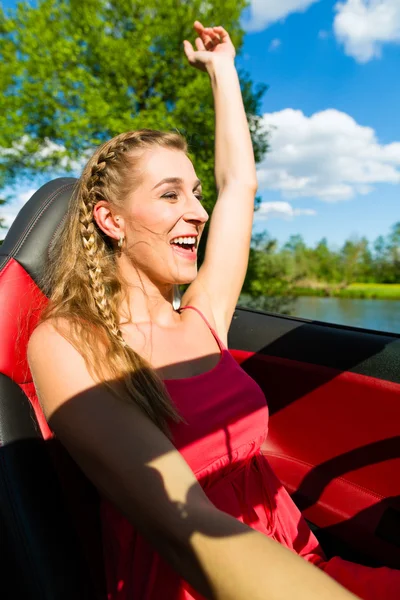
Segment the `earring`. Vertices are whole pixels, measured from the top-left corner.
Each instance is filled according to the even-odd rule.
[[[125,237],[122,235],[121,235],[118,242],[118,246],[121,250]]]
[[[181,297],[179,287],[178,285],[173,285],[173,308],[176,312],[180,307],[181,301]]]

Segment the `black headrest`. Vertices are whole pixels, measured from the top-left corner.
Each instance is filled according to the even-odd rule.
[[[97,493],[56,440],[50,439],[51,433],[41,411],[26,360],[26,347],[43,303],[47,301],[39,287],[49,247],[65,217],[71,195],[77,180],[73,178],[59,178],[41,187],[21,209],[0,248],[0,537],[0,584],[4,597],[25,597],[34,600],[90,600],[105,597],[104,576]]]
[[[0,248],[0,273],[10,258],[14,259],[23,267],[36,283],[40,281],[48,248],[52,240],[66,215],[68,203],[77,180],[78,179],[65,177],[56,179],[45,184],[32,196],[19,212]]]

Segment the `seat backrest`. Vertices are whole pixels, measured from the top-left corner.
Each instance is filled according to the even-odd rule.
[[[31,600],[70,600],[104,598],[104,590],[97,494],[67,453],[53,437],[40,409],[26,358],[27,341],[47,300],[39,286],[49,246],[60,229],[76,180],[72,178],[60,178],[46,184],[36,192],[20,211],[0,248],[0,536],[0,590],[3,597],[25,597]]]

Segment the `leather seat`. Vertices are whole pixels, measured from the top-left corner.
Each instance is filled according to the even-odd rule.
[[[72,178],[59,178],[41,187],[22,208],[0,248],[0,595],[4,598],[28,598],[32,600],[88,600],[105,598],[105,592],[97,493],[50,431],[40,409],[26,359],[26,346],[43,304],[47,301],[40,288],[47,250],[66,214],[69,199],[76,180]]]

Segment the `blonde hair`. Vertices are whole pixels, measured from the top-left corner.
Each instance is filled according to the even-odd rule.
[[[42,285],[50,301],[41,313],[40,322],[51,318],[57,328],[83,355],[88,369],[97,381],[103,383],[118,397],[134,401],[162,431],[168,434],[168,419],[179,421],[179,416],[161,380],[147,361],[125,344],[120,330],[118,309],[125,293],[124,284],[117,270],[115,242],[101,231],[93,217],[93,208],[99,200],[106,200],[112,207],[121,208],[127,196],[132,190],[138,178],[136,166],[140,160],[142,150],[150,149],[156,146],[187,152],[186,140],[179,134],[144,129],[118,135],[98,148],[88,162],[74,190],[62,228],[49,251],[49,259]],[[67,320],[68,327],[61,326]]]

